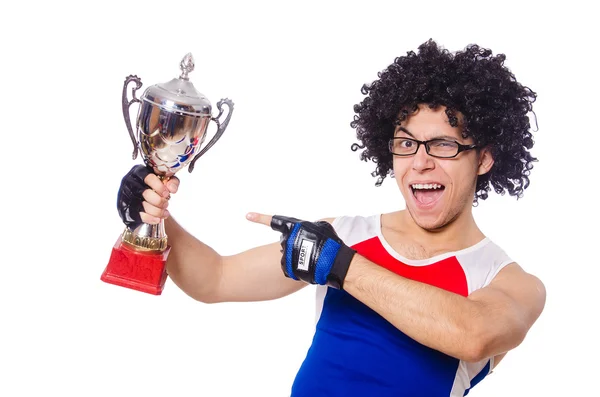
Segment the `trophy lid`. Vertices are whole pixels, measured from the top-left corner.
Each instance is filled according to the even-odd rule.
[[[144,93],[141,99],[151,103],[169,112],[180,113],[193,116],[211,116],[211,103],[203,94],[196,90],[194,86],[189,80],[188,74],[194,70],[194,60],[191,53],[187,53],[180,63],[181,74],[179,78],[175,78],[165,83],[157,84],[149,87]]]

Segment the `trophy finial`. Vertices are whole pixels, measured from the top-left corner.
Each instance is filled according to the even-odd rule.
[[[191,53],[187,53],[182,60],[180,64],[180,67],[182,71],[180,78],[184,80],[188,80],[188,74],[194,70],[195,65],[193,57]]]

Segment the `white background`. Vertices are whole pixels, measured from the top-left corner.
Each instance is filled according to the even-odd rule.
[[[473,42],[508,55],[506,63],[520,80],[540,95],[535,105],[539,126],[534,153],[540,160],[532,172],[532,183],[522,200],[494,195],[473,211],[482,229],[526,269],[543,279],[548,293],[546,309],[522,345],[508,355],[496,371],[469,395],[480,396],[594,395],[596,388],[598,286],[597,225],[598,81],[595,67],[597,24],[585,2],[504,2],[321,2],[143,1],[109,5],[104,2],[13,2],[1,5],[1,106],[4,174],[2,192],[2,276],[0,292],[0,395],[5,396],[285,396],[310,343],[314,324],[314,288],[309,288],[282,300],[258,303],[206,305],[191,300],[169,280],[160,298],[103,283],[99,279],[122,227],[114,204],[120,178],[136,163],[121,112],[121,88],[126,75],[138,74],[146,87],[178,76],[181,57],[191,51],[197,61],[192,83],[214,103],[225,96],[236,102],[232,120],[223,137],[197,164],[193,173],[181,172],[181,190],[171,201],[171,212],[192,233],[225,255],[279,239],[271,229],[245,221],[246,211],[284,214],[307,219],[395,210],[404,204],[392,179],[377,189],[370,174],[375,165],[361,162],[351,149],[353,105],[363,99],[359,89],[396,58],[431,38],[453,51]]]

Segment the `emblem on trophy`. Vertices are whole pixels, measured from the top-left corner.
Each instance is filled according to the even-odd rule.
[[[213,116],[211,103],[204,95],[197,91],[189,79],[189,75],[194,69],[194,60],[190,52],[180,62],[181,75],[163,84],[156,84],[147,88],[138,100],[135,92],[142,87],[141,79],[134,75],[127,76],[123,87],[122,102],[124,119],[134,148],[132,158],[136,159],[139,153],[147,166],[151,168],[157,176],[165,182],[183,168],[187,167],[189,172],[193,171],[196,161],[218,141],[227,127],[233,111],[233,102],[228,99],[221,99],[217,104],[218,114]],[[162,293],[167,276],[165,263],[170,249],[163,219],[159,224],[153,225],[143,223],[132,231],[127,225],[113,247],[109,261],[100,279],[108,283],[156,295]],[[204,145],[207,130],[211,121],[216,124],[217,129],[212,139]],[[130,107],[137,103],[139,107],[134,131],[130,117]],[[223,105],[228,106],[228,112],[222,122]],[[135,83],[131,90],[132,99],[128,99],[128,86]]]

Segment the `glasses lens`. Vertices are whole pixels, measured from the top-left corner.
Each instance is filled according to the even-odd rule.
[[[418,146],[417,142],[407,138],[394,138],[390,143],[390,148],[393,153],[399,155],[405,155],[414,154],[416,151]]]
[[[457,155],[458,151],[458,145],[456,142],[445,140],[434,140],[429,142],[429,151],[431,155],[439,157],[453,157]]]

